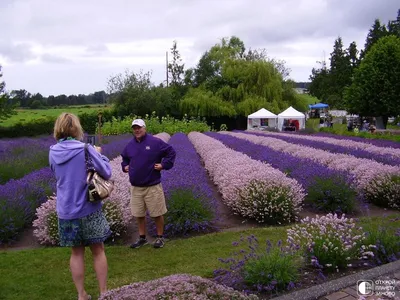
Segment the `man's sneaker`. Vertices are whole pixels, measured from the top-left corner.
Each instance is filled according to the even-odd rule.
[[[156,248],[160,248],[164,247],[165,242],[163,238],[161,237],[157,237],[153,245],[155,249]]]
[[[130,248],[140,248],[140,247],[148,244],[148,240],[145,238],[138,238],[136,242],[130,245]]]

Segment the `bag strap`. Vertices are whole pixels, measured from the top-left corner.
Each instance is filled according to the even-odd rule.
[[[85,154],[85,162],[87,171],[95,172],[95,168],[94,167],[93,162],[89,153],[88,146],[88,145],[86,142],[84,146]]]

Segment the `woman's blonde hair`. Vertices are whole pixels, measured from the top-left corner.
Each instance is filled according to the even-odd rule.
[[[84,136],[83,130],[78,117],[75,115],[71,113],[62,113],[57,119],[55,122],[54,129],[54,136],[56,140],[67,138],[69,137],[77,139],[82,141]]]

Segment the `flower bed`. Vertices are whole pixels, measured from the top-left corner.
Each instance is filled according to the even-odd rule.
[[[121,170],[121,157],[118,157],[110,161],[112,172],[112,178],[115,183],[115,187],[110,197],[104,200],[102,209],[113,233],[112,238],[118,237],[125,232],[132,217],[129,204],[131,196],[130,195],[130,185],[128,175]],[[58,218],[56,212],[56,197],[49,197],[49,200],[39,207],[36,214],[37,218],[32,225],[35,227],[34,236],[38,239],[39,243],[47,245],[59,245],[58,228]],[[115,144],[111,145],[105,145],[103,150],[109,153],[118,153],[114,148],[119,148],[119,153],[122,152],[122,146],[126,145],[127,141],[123,142],[119,141]],[[169,134],[163,133],[154,136],[166,141],[167,143],[170,137]]]
[[[221,193],[224,201],[234,212],[244,217],[254,219],[261,223],[289,223],[295,220],[297,214],[301,209],[303,200],[305,195],[304,190],[296,180],[288,178],[285,174],[267,164],[252,159],[246,155],[229,149],[219,141],[198,132],[191,132],[188,136],[195,148],[197,152],[203,160],[206,169]]]
[[[210,280],[198,276],[194,276],[186,274],[176,274],[153,280],[146,282],[133,283],[107,292],[101,295],[99,300],[142,300],[165,299],[191,299],[238,300],[247,300],[258,299],[258,297],[251,295],[246,295],[225,286],[217,284]]]
[[[289,143],[294,143],[324,150],[334,153],[340,153],[349,154],[356,157],[370,159],[386,164],[395,166],[400,165],[400,149],[385,147],[380,147],[369,144],[344,139],[342,140],[326,137],[310,136],[269,132],[258,132],[247,131],[245,132],[261,136],[268,136],[281,139]]]
[[[399,209],[400,205],[400,193],[398,192],[400,188],[400,167],[390,166],[371,160],[359,158],[350,155],[342,154],[335,154],[322,150],[304,146],[288,143],[279,139],[236,132],[223,132],[221,133],[233,136],[259,144],[267,146],[275,150],[285,152],[297,157],[311,159],[320,164],[324,165],[333,170],[339,170],[347,172],[355,177],[355,182],[359,195],[367,200],[372,202],[377,205]]]
[[[382,139],[363,138],[363,137],[350,136],[334,134],[326,132],[318,132],[314,134],[311,135],[313,136],[326,137],[332,138],[336,140],[349,140],[368,144],[373,145],[380,147],[389,147],[393,148],[400,149],[400,144],[399,142]],[[306,135],[301,132],[301,131],[297,134],[302,135]]]
[[[306,189],[307,193],[305,202],[310,204],[312,207],[322,211],[329,212],[347,213],[352,212],[355,208],[355,192],[352,186],[353,178],[342,171],[333,170],[319,164],[311,159],[296,157],[281,151],[276,151],[266,146],[252,143],[252,142],[228,135],[211,132],[205,134],[222,142],[228,147],[232,149],[243,153],[249,156],[253,159],[268,163],[273,167],[285,173],[290,177],[295,179]]]
[[[162,183],[166,196],[168,212],[166,216],[165,234],[169,236],[184,234],[191,232],[205,232],[212,229],[211,221],[218,216],[216,200],[213,196],[212,189],[208,182],[208,177],[206,172],[201,163],[200,159],[191,143],[186,135],[182,133],[175,133],[169,141],[169,144],[176,150],[176,157],[174,167],[168,171],[162,172]]]
[[[56,192],[56,178],[48,166],[39,170],[34,171],[20,179],[16,180],[11,180],[0,187],[0,243],[10,242],[16,239],[24,227],[31,225],[35,217],[36,209],[46,202],[47,198]],[[106,144],[102,145],[103,153],[108,153],[111,160],[114,157],[110,155],[119,155],[122,151],[121,147],[128,142],[125,135],[124,137],[114,138],[114,142],[110,142]]]

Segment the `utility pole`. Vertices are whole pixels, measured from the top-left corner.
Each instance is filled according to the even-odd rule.
[[[166,80],[167,88],[169,84],[168,73],[168,51],[166,51]]]

